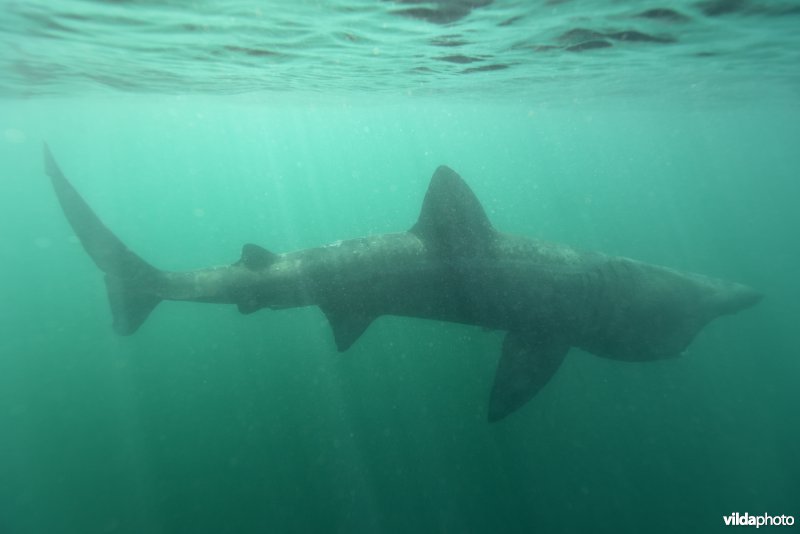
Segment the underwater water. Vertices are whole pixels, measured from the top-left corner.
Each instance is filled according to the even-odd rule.
[[[734,513],[800,516],[800,360],[795,337],[799,323],[800,129],[799,10],[793,2],[542,2],[484,1],[190,2],[20,2],[0,0],[0,244],[0,534],[335,532],[705,532],[727,530],[722,517]],[[487,403],[504,334],[463,325],[389,316],[379,317],[347,352],[338,353],[327,319],[316,306],[240,315],[235,306],[164,301],[133,337],[114,334],[102,274],[80,246],[43,172],[42,141],[47,141],[64,172],[107,225],[133,250],[158,268],[177,271],[234,263],[247,242],[281,253],[372,234],[405,231],[415,223],[430,177],[439,164],[450,165],[471,185],[495,227],[504,231],[745,283],[766,294],[758,306],[709,323],[680,358],[643,363],[606,360],[573,348],[555,376],[533,400],[503,421],[487,423]]]

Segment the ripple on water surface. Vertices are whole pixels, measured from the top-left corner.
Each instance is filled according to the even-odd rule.
[[[345,1],[317,3],[284,0],[264,5],[240,1],[170,1],[76,2],[60,0],[9,3],[0,18],[0,45],[7,51],[0,56],[0,93],[9,96],[83,93],[89,91],[226,94],[270,91],[293,92],[420,94],[535,95],[642,92],[658,88],[684,90],[690,87],[712,90],[745,82],[797,87],[796,49],[800,48],[800,32],[794,31],[800,18],[800,7],[795,2],[718,0],[634,4],[605,1],[504,2],[488,0],[447,0]]]

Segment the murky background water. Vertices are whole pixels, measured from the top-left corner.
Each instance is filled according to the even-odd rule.
[[[794,336],[800,319],[797,240],[800,157],[799,9],[794,2],[701,1],[697,2],[275,2],[0,2],[0,296],[0,533],[281,532],[679,532],[723,530],[722,515],[739,512],[800,515],[800,463],[797,458],[800,364]],[[458,325],[382,316],[346,354],[337,353],[326,319],[316,307],[240,315],[234,307],[164,302],[133,338],[113,335],[101,275],[73,236],[43,173],[41,141],[47,140],[66,173],[104,220],[131,248],[159,268],[179,270],[235,262],[247,241],[281,252],[374,233],[401,231],[413,225],[433,169],[447,163],[467,180],[501,230],[745,282],[768,295],[757,308],[709,324],[681,359],[639,364],[603,360],[574,349],[552,381],[530,404],[500,424],[486,423],[486,404],[503,335]]]

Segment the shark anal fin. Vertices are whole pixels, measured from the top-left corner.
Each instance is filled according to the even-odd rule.
[[[498,421],[518,409],[535,396],[550,379],[562,363],[569,349],[569,345],[542,334],[532,333],[509,332],[504,339],[501,357],[499,361],[491,394],[488,414],[489,422]]]
[[[480,202],[470,188],[456,172],[445,166],[440,166],[433,175],[423,203],[419,218],[410,231],[422,239],[435,251],[444,256],[465,256],[488,250],[493,242],[496,232],[492,226]]]
[[[276,261],[278,255],[267,250],[257,245],[251,244],[245,244],[242,249],[242,254],[239,263],[252,270],[258,270],[266,268]]]
[[[328,305],[321,305],[320,307],[326,316],[333,331],[334,337],[337,347],[340,352],[345,352],[358,339],[374,320],[377,316],[358,310],[355,311]]]
[[[257,312],[265,306],[258,301],[253,299],[240,302],[237,305],[238,311],[242,314],[248,315]]]

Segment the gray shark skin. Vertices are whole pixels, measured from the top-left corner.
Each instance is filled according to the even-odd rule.
[[[502,419],[532,399],[556,371],[572,346],[602,357],[630,361],[656,360],[680,355],[707,323],[719,316],[737,312],[758,303],[763,295],[747,286],[631,260],[501,233],[493,228],[476,196],[458,174],[443,165],[432,176],[418,220],[408,232],[371,236],[278,255],[253,244],[244,245],[240,260],[230,265],[185,272],[169,272],[157,270],[130,250],[107,228],[67,180],[45,144],[45,167],[66,217],[89,255],[104,273],[115,331],[124,336],[134,333],[161,300],[233,304],[245,315],[264,308],[319,306],[329,320],[339,352],[347,350],[379,315],[395,315],[461,323],[506,332],[487,411],[490,422]]]

